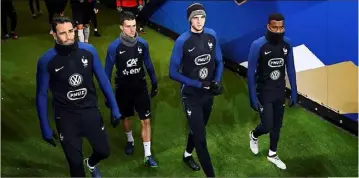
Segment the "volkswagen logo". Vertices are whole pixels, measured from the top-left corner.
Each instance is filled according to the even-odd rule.
[[[74,87],[78,86],[82,83],[83,79],[83,78],[80,74],[76,73],[74,74],[73,74],[69,77],[69,81],[68,79],[70,85]]]
[[[206,79],[208,75],[208,70],[205,66],[203,69],[202,67],[199,71],[199,77],[202,79]]]
[[[278,80],[280,76],[281,75],[279,70],[275,70],[270,73],[270,78],[273,80]]]

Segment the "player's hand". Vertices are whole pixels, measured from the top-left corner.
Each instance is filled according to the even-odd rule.
[[[258,102],[258,108],[260,113],[262,113],[264,109],[260,102]]]
[[[121,116],[119,117],[115,117],[111,116],[111,120],[110,118],[111,122],[111,124],[113,127],[114,128],[115,128],[120,124]]]
[[[215,95],[219,95],[223,93],[223,88],[220,83],[221,82],[212,81],[211,86],[210,84],[210,88],[213,94],[213,95],[217,96]]]
[[[54,139],[58,140],[58,137],[54,132],[51,138],[44,138],[45,141],[54,147],[56,147],[56,144],[54,140],[56,140]]]
[[[94,8],[94,12],[96,15],[99,11],[97,8]]]
[[[117,7],[117,11],[120,12],[124,11],[123,10],[122,7],[118,6],[120,7]]]
[[[257,112],[263,112],[263,107],[259,101],[258,101],[254,103],[251,102],[250,104],[253,110]]]
[[[142,11],[143,7],[143,5],[139,5],[138,8],[139,11]]]
[[[158,85],[156,84],[152,84],[151,93],[151,98],[157,95],[158,91]]]
[[[211,88],[211,83],[207,81],[205,81],[201,83],[201,88],[208,90],[212,89]]]

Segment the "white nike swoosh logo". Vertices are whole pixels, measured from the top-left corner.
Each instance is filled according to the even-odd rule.
[[[187,50],[190,52],[192,52],[195,48],[194,46],[194,48]]]
[[[120,54],[122,54],[126,52],[127,51],[120,51]]]
[[[271,52],[270,50],[269,52],[265,52],[265,55],[272,53]]]
[[[64,66],[60,67],[62,68],[55,69],[55,72],[58,72],[59,70],[63,69]]]

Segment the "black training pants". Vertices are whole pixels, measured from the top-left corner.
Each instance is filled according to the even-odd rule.
[[[103,120],[99,111],[99,109],[95,108],[87,109],[73,111],[66,111],[55,109],[55,121],[62,147],[69,165],[71,177],[85,177],[85,173],[83,163],[84,160],[82,152],[82,138],[87,138],[93,149],[93,152],[89,159],[90,166],[94,166],[102,160],[107,158],[110,154],[110,149],[106,131],[105,130]]]
[[[35,14],[34,5],[34,0],[28,0],[31,13],[34,14]],[[36,8],[37,11],[40,11],[40,5],[39,0],[35,0]]]
[[[12,1],[4,1],[6,2],[1,2],[1,23],[2,31],[4,35],[9,34],[9,32],[7,26],[7,18],[9,17],[11,22],[10,31],[13,32],[15,31],[17,24],[17,14],[13,5]]]
[[[67,0],[60,1],[58,0],[45,0],[45,4],[48,11],[48,20],[49,24],[51,24],[53,19],[56,13],[58,16],[59,14],[64,12],[65,9],[67,4]]]
[[[270,133],[270,150],[274,152],[276,152],[280,134],[280,130],[282,126],[284,112],[285,106],[285,97],[277,99],[270,101],[266,101],[262,99],[259,99],[260,104],[261,104],[263,109],[260,113],[261,123],[257,126],[253,132],[253,136],[257,138],[262,135],[265,134]]]
[[[188,153],[192,153],[193,149],[196,148],[197,155],[200,163],[203,169],[203,170],[207,177],[214,177],[214,170],[212,165],[211,160],[207,146],[206,137],[206,131],[205,127],[208,122],[212,109],[214,97],[212,96],[203,96],[200,98],[193,96],[187,96],[183,94],[182,99],[185,114],[186,114],[189,126],[190,132],[188,138],[186,150]]]
[[[91,15],[91,21],[93,25],[94,30],[95,29],[99,27],[98,26],[97,15],[94,11],[92,7],[90,10],[92,12]]]

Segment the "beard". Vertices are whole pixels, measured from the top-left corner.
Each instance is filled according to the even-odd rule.
[[[204,29],[203,25],[201,28],[197,28],[197,27],[193,25],[191,26],[195,31],[199,31],[198,32],[203,30]]]
[[[72,40],[62,41],[57,40],[57,43],[61,45],[68,46],[73,45],[75,41],[76,40]]]

